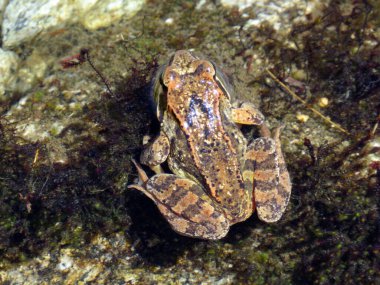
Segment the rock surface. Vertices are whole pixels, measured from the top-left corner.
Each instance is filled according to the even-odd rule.
[[[16,53],[15,53],[11,51],[6,51],[0,48],[0,75],[1,73],[0,80],[0,101],[2,101],[6,98],[3,97],[7,89],[11,90],[15,88],[17,78],[17,74],[20,60]]]
[[[49,29],[53,30],[62,28],[69,23],[77,23],[82,25],[88,29],[96,29],[110,25],[113,22],[123,17],[127,18],[133,16],[142,6],[145,0],[117,0],[119,1],[109,0],[104,1],[96,0],[66,1],[62,0],[55,1],[49,0],[28,1],[26,0],[14,0],[9,2],[4,12],[4,16],[2,28],[3,44],[7,48],[15,46],[28,39],[35,37],[41,32],[45,32]]]
[[[306,16],[313,12],[315,17],[323,4],[317,1],[309,1],[287,0],[283,1],[279,0],[262,0],[258,1],[252,0],[222,0],[221,3],[228,7],[238,7],[242,11],[247,8],[251,8],[256,15],[255,19],[248,21],[246,25],[248,26],[252,25],[257,26],[265,22],[270,23],[276,30],[281,29],[288,29],[296,22],[301,22],[306,20]],[[297,7],[297,13],[295,14],[286,12]]]

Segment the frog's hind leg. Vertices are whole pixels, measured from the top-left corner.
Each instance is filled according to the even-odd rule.
[[[288,170],[287,171],[285,160],[282,152],[281,145],[280,136],[281,132],[284,127],[285,126],[279,126],[281,127],[277,127],[274,131],[273,138],[275,140],[276,148],[276,152],[278,157],[279,177],[278,193],[280,194],[283,199],[283,211],[284,211],[290,199],[291,191],[292,186]]]
[[[144,189],[136,188],[142,191],[155,202],[161,212],[168,221],[173,229],[180,234],[192,237],[214,240],[219,239],[225,236],[229,229],[229,223],[224,214],[215,204],[199,185],[191,180],[182,178],[171,174],[162,174],[154,176],[148,180]]]
[[[287,171],[281,149],[280,141],[279,139],[281,128],[278,128],[274,133],[273,138],[267,137],[262,137],[255,140],[248,148],[246,156],[247,156],[246,164],[253,164],[251,167],[247,165],[245,169],[254,169],[253,179],[254,187],[254,200],[259,218],[266,222],[275,222],[280,219],[288,204],[291,190],[291,185],[289,175]]]

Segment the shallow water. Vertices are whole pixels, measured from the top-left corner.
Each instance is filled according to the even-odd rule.
[[[315,1],[306,4],[293,1],[287,9],[275,1],[257,2],[244,10],[216,5],[212,2],[196,5],[191,1],[149,1],[131,18],[121,18],[103,28],[91,30],[76,22],[50,28],[16,45],[2,49],[14,52],[18,59],[18,66],[10,71],[16,83],[7,85],[1,98],[0,137],[0,284],[165,284],[380,284],[379,269],[380,222],[379,215],[380,168],[378,123],[379,117],[379,5],[374,1],[368,3]],[[216,63],[226,74],[234,87],[236,100],[253,102],[263,112],[271,128],[286,123],[282,136],[282,144],[293,187],[290,203],[282,219],[269,225],[259,221],[255,213],[246,221],[233,226],[225,239],[211,242],[183,237],[173,231],[150,200],[139,192],[126,188],[138,177],[130,159],[139,157],[144,135],[156,136],[159,126],[151,108],[150,83],[158,67],[178,49],[191,49]],[[70,57],[76,59],[82,47],[89,48],[91,63],[103,74],[112,90],[112,96],[87,60],[66,69],[59,62]],[[308,104],[301,103],[269,75],[267,69]],[[250,141],[258,135],[256,128],[242,128]],[[330,118],[341,130],[315,113],[311,108]]]

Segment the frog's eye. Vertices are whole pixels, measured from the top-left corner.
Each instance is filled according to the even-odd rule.
[[[215,73],[215,69],[213,65],[208,61],[204,60],[199,60],[194,62],[197,66],[195,72],[196,73],[204,76],[205,75],[212,77],[210,78],[214,77]]]
[[[178,73],[173,70],[172,68],[168,67],[167,67],[164,72],[162,77],[163,83],[164,85],[168,87],[168,85],[172,82],[177,78],[179,77]]]
[[[229,99],[234,99],[235,97],[232,86],[230,80],[226,74],[219,68],[215,65],[216,72],[215,77],[215,79],[219,86],[223,91],[224,94],[228,96],[226,97]]]
[[[152,81],[151,90],[150,89],[151,96],[148,98],[153,99],[152,106],[156,108],[156,114],[159,120],[162,121],[164,110],[165,112],[166,106],[166,99],[163,82],[162,81],[163,71],[168,67],[165,65],[161,65],[163,66],[160,66],[155,75]]]

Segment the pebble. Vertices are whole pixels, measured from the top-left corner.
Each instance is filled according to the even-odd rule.
[[[323,108],[323,107],[327,107],[329,103],[329,102],[328,98],[324,97],[323,97],[319,99],[318,104],[319,106]]]
[[[297,120],[298,120],[303,123],[307,122],[309,118],[309,116],[304,114],[299,113],[299,114],[296,115]]]

